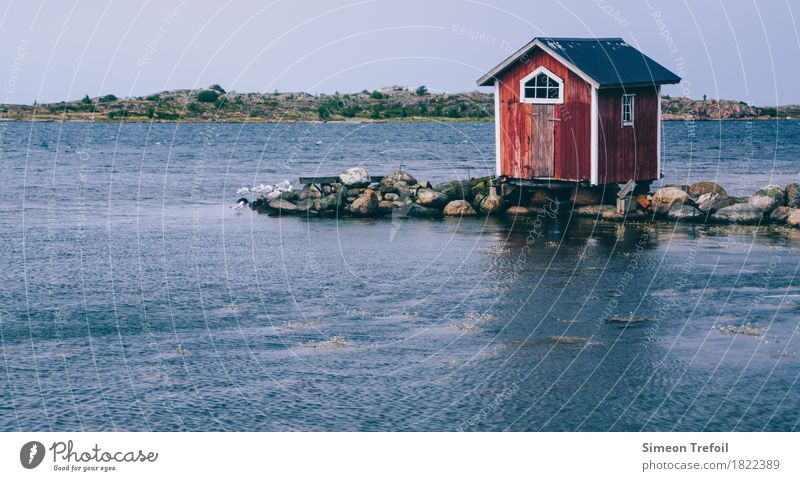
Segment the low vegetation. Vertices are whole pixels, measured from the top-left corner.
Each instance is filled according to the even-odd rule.
[[[215,84],[204,89],[163,91],[140,97],[122,98],[109,94],[98,97],[85,96],[78,100],[28,105],[0,104],[0,119],[9,120],[175,121],[212,121],[253,122],[276,121],[390,121],[394,120],[487,121],[493,120],[493,94],[475,91],[463,93],[432,93],[425,86],[413,87],[393,86],[370,91],[365,89],[357,93],[312,94],[301,92],[240,93],[225,90],[222,86]],[[695,100],[665,96],[661,99],[664,120],[748,119],[765,118],[795,118],[800,116],[800,106],[794,105],[779,107],[755,107],[742,102],[722,100]]]

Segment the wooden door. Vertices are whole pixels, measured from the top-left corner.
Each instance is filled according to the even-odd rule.
[[[532,115],[531,122],[530,150],[531,154],[531,176],[552,178],[554,176],[555,132],[555,127],[557,119],[554,118],[554,105],[536,104],[531,104]]]

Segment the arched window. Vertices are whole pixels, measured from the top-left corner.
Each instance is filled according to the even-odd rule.
[[[548,104],[558,104],[563,103],[563,80],[558,77],[546,68],[542,66],[536,69],[520,81],[520,98],[523,103]]]

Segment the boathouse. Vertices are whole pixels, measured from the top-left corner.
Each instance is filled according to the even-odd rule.
[[[595,185],[635,181],[643,187],[661,176],[661,136],[660,85],[678,83],[680,78],[619,38],[536,38],[477,80],[478,86],[495,86],[496,173],[519,183],[569,181]]]

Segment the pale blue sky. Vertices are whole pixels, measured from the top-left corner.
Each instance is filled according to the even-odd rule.
[[[800,43],[795,16],[800,14],[800,4],[797,0],[704,2],[595,0],[485,0],[380,0],[355,2],[346,0],[244,1],[164,0],[147,2],[83,0],[73,1],[1,0],[0,5],[0,96],[0,103],[47,102],[98,94],[141,95],[166,89],[203,87],[215,82],[235,91],[271,91],[348,92],[394,84],[427,86],[436,91],[475,90],[475,79],[535,36],[620,36],[687,80],[687,85],[665,89],[665,93],[740,99],[759,105],[800,103],[797,81],[800,59]]]

